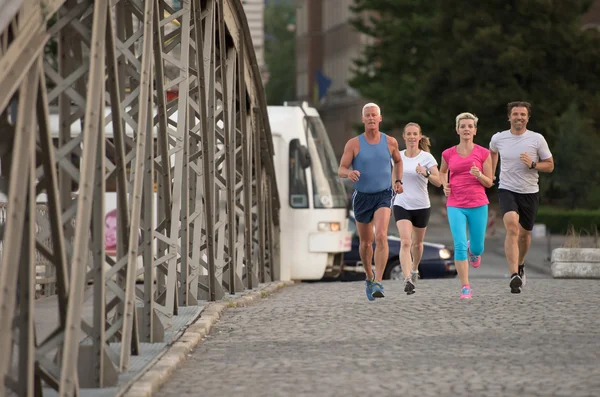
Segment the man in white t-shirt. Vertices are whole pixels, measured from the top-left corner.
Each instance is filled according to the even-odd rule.
[[[547,143],[543,136],[526,128],[531,114],[531,105],[527,102],[510,102],[508,106],[508,115],[511,129],[493,134],[489,147],[491,151],[493,174],[495,173],[499,157],[501,161],[500,180],[498,190],[499,202],[506,230],[505,251],[511,277],[510,286],[512,293],[520,293],[525,282],[524,259],[530,246],[531,236],[539,203],[539,177],[538,172],[552,172],[554,168],[554,162]]]

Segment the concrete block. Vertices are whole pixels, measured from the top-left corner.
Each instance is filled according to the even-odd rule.
[[[600,263],[600,248],[557,248],[552,251],[552,255],[551,257],[552,263],[557,262],[585,262]]]
[[[553,250],[551,260],[551,270],[553,278],[573,278],[600,279],[600,249],[588,248],[560,248]]]

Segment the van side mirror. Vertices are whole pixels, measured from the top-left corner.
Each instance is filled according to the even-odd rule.
[[[306,146],[302,145],[301,145],[299,147],[298,145],[299,159],[300,166],[304,169],[305,169],[309,167],[311,163],[311,159],[310,154]]]

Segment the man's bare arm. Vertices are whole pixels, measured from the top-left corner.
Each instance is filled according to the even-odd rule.
[[[394,163],[394,180],[402,180],[403,174],[403,162],[398,147],[398,143],[395,138],[391,138],[392,142],[392,159]]]
[[[549,158],[544,160],[539,160],[536,164],[535,169],[541,172],[549,173],[553,172],[554,168],[554,163],[553,156]]]
[[[361,174],[356,175],[357,179],[353,179],[353,172],[350,168],[352,164],[354,157],[354,150],[355,142],[354,144],[355,139],[353,138],[346,143],[342,157],[340,161],[340,165],[338,169],[338,176],[342,178],[349,178],[354,181],[358,180],[358,176]]]
[[[401,182],[403,175],[403,163],[401,155],[398,148],[398,143],[396,139],[392,137],[388,136],[388,148],[390,152],[392,159],[393,163],[392,176],[393,182],[392,184],[394,192],[398,194],[403,192],[403,187]]]
[[[493,152],[495,151],[490,150],[490,155],[492,162],[492,180],[495,180],[496,178],[496,171],[499,157],[498,152]]]

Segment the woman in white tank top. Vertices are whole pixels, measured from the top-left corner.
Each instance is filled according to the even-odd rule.
[[[414,293],[416,282],[418,278],[418,266],[423,254],[423,242],[430,214],[430,201],[427,186],[429,182],[439,187],[441,183],[437,161],[429,152],[430,143],[428,138],[422,134],[421,128],[418,124],[411,122],[404,127],[403,136],[406,148],[401,154],[404,166],[403,185],[404,191],[396,195],[393,204],[393,211],[401,241],[401,247],[399,255],[401,267],[405,280],[405,292],[410,295]]]

